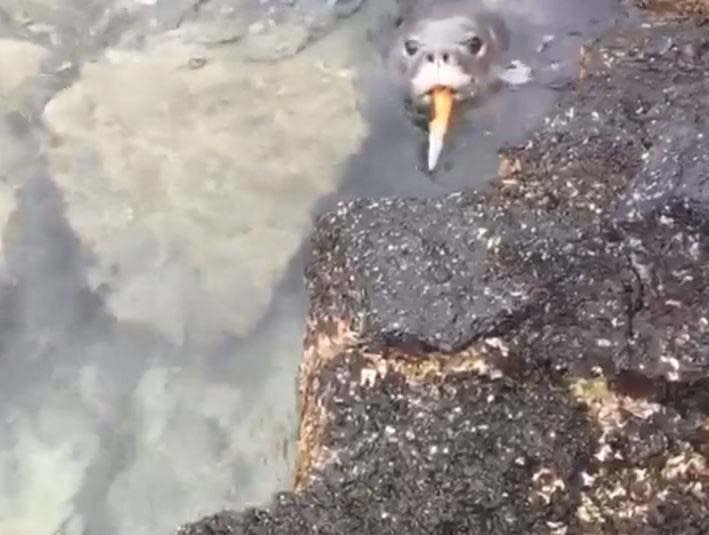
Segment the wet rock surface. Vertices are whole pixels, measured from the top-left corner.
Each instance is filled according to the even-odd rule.
[[[500,176],[488,192],[466,192],[431,200],[355,201],[320,219],[307,275],[312,309],[301,379],[300,462],[296,493],[279,494],[268,509],[221,513],[181,528],[181,535],[244,533],[357,533],[592,534],[633,533],[698,535],[709,531],[709,322],[709,222],[707,157],[709,57],[700,52],[709,40],[706,28],[664,21],[607,35],[584,51],[582,72],[575,91],[562,99],[547,124],[524,145],[504,151]]]
[[[392,533],[401,530],[411,533],[494,533],[545,532],[547,522],[562,521],[569,510],[579,506],[578,472],[581,461],[590,457],[595,428],[563,393],[543,378],[522,385],[510,380],[489,381],[464,373],[438,384],[433,382],[411,385],[404,374],[393,372],[382,382],[360,384],[360,371],[371,365],[363,355],[349,353],[321,371],[320,379],[328,384],[328,396],[321,399],[326,412],[333,416],[321,444],[333,459],[301,496],[281,496],[272,513],[249,512],[241,518],[213,519],[198,527],[187,528],[184,533],[229,533],[218,525],[222,522],[235,532],[295,533]],[[549,506],[544,487],[558,485],[576,486],[575,492],[557,493]],[[535,476],[539,486],[530,492],[529,483]]]
[[[300,492],[277,495],[270,510],[250,509],[241,513],[223,512],[182,528],[181,535],[241,533],[439,533],[507,534],[610,533],[646,529],[648,533],[701,534],[709,527],[706,487],[709,477],[706,461],[708,432],[706,416],[695,412],[685,415],[656,403],[610,392],[603,380],[580,381],[568,389],[558,377],[544,371],[506,376],[479,372],[482,350],[460,355],[455,366],[447,368],[444,359],[383,356],[353,350],[340,353],[317,370],[318,394],[307,400],[309,409],[320,414],[317,457],[308,468]]]

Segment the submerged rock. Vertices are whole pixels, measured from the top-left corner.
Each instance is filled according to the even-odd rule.
[[[287,64],[267,66],[244,62],[227,51],[210,50],[195,44],[187,45],[171,34],[158,37],[144,51],[122,48],[110,49],[101,61],[85,65],[78,80],[48,103],[43,116],[55,141],[48,154],[52,173],[65,194],[68,221],[97,259],[90,273],[92,288],[105,292],[111,312],[119,319],[145,321],[179,345],[186,340],[210,342],[223,335],[245,335],[259,320],[304,235],[310,228],[310,211],[319,198],[336,188],[337,163],[355,148],[363,129],[358,121],[352,81],[333,67],[330,71],[319,63],[328,55],[304,55]],[[273,244],[268,255],[262,254],[263,243]],[[228,260],[236,256],[243,260],[237,265]],[[125,91],[126,84],[141,90]],[[328,133],[327,143],[321,142],[324,131]]]
[[[178,31],[189,34],[203,44],[218,45],[237,42],[242,55],[250,61],[263,62],[279,61],[293,56],[332,30],[339,19],[347,17],[359,9],[363,0],[297,0],[286,2],[271,0],[211,0],[204,2],[197,2],[191,12],[186,11],[180,21]]]
[[[665,21],[608,34],[584,50],[582,75],[574,92],[563,98],[543,129],[522,146],[504,150],[500,176],[489,192],[461,193],[433,200],[354,201],[319,219],[307,278],[312,309],[300,382],[300,453],[295,492],[278,495],[269,508],[220,513],[181,528],[180,535],[263,533],[348,533],[593,534],[630,533],[698,535],[709,531],[709,166],[707,161],[709,57],[686,51],[709,40],[705,29]]]
[[[66,0],[60,3],[47,0],[3,0],[0,4],[0,31],[4,28],[17,35],[72,56],[94,56],[105,48],[119,44],[142,47],[146,38],[168,31],[178,31],[200,43],[215,46],[242,42],[245,53],[255,60],[276,60],[291,56],[334,28],[337,21],[352,14],[360,8],[364,0],[293,0],[285,2],[280,0]],[[262,28],[261,32],[248,32],[250,26]]]
[[[47,55],[47,50],[37,45],[28,42],[10,39],[0,39],[0,98],[4,100],[11,98],[12,94],[40,71],[41,64]]]

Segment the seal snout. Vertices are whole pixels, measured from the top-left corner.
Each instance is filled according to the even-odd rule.
[[[487,73],[492,58],[491,51],[492,33],[474,19],[456,16],[419,20],[403,38],[400,60],[408,76],[413,96],[424,99],[435,87],[445,87],[452,90],[456,99],[463,99],[473,93],[479,78]]]
[[[425,56],[425,60],[430,63],[438,64],[442,63],[444,64],[448,64],[452,56],[452,52],[447,50],[440,52],[427,52]]]
[[[474,81],[472,74],[465,70],[455,49],[444,48],[435,50],[429,50],[422,53],[419,63],[411,79],[412,88],[415,94],[420,97],[429,94],[435,87],[448,87],[455,95],[470,86]]]

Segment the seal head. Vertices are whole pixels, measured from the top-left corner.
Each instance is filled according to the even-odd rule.
[[[475,11],[468,2],[449,0],[440,0],[436,2],[424,2],[403,12],[389,55],[390,66],[414,102],[419,104],[428,103],[430,92],[437,87],[445,87],[452,90],[456,100],[465,100],[476,95],[495,78],[493,68],[508,47],[509,35],[503,20],[495,14]]]

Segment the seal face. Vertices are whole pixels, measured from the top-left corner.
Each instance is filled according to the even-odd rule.
[[[446,87],[452,90],[456,100],[466,100],[483,90],[494,78],[492,70],[502,52],[507,50],[509,38],[506,26],[499,16],[489,13],[476,11],[469,1],[440,0],[436,2],[422,3],[408,9],[403,14],[389,53],[390,64],[395,74],[405,86],[409,97],[415,104],[428,104],[430,92],[437,87]]]

